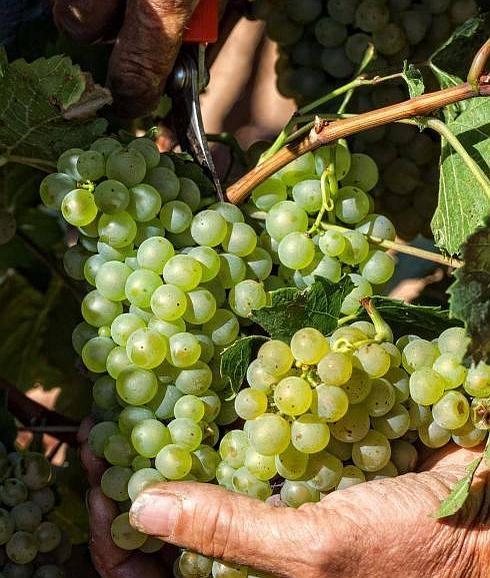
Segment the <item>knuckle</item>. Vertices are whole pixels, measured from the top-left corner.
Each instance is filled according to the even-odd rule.
[[[240,537],[238,536],[232,536],[233,522],[235,514],[234,509],[230,503],[223,502],[218,509],[210,505],[207,514],[205,523],[200,527],[200,547],[203,551],[208,550],[209,555],[219,559],[225,558],[232,553],[231,543]]]

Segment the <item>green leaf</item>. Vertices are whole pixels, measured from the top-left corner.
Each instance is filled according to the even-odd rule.
[[[241,338],[237,340],[229,347],[222,352],[220,359],[220,372],[222,376],[228,379],[231,388],[234,394],[238,393],[245,379],[248,366],[252,360],[252,356],[256,347],[261,343],[267,340],[267,337],[259,335],[254,335]]]
[[[476,362],[483,360],[488,364],[490,361],[490,223],[475,232],[467,241],[463,248],[464,265],[455,271],[454,275],[457,280],[447,289],[450,296],[449,302],[451,315],[464,322],[470,342],[467,354]]]
[[[303,291],[295,288],[284,288],[271,292],[271,304],[252,313],[252,320],[257,323],[274,339],[279,339],[289,343],[293,334],[302,327],[314,327],[326,335],[337,327],[341,306],[345,296],[355,287],[349,277],[342,278],[339,283],[335,284],[317,276],[315,283]]]
[[[447,142],[443,142],[441,157],[438,205],[431,223],[431,227],[437,246],[452,255],[458,254],[464,241],[484,222],[484,218],[490,213],[490,199],[462,159]],[[481,97],[470,100],[465,111],[455,121],[448,123],[448,127],[458,138],[469,154],[487,175],[490,175],[490,102],[488,98]]]
[[[4,51],[0,47],[0,59],[2,63],[0,81],[0,153],[38,159],[55,160],[65,149],[73,147],[85,147],[104,132],[108,123],[103,119],[94,118],[96,111],[102,106],[111,102],[110,92],[93,84],[88,76],[83,73],[78,66],[73,65],[69,58],[62,56],[54,56],[50,58],[40,58],[29,64],[21,59],[6,65]]]
[[[466,473],[465,477],[458,481],[453,487],[450,494],[446,499],[442,501],[438,510],[434,515],[435,518],[443,518],[451,516],[458,512],[463,506],[467,498],[468,498],[471,486],[475,473],[482,460],[483,455],[471,462],[466,468]]]
[[[0,389],[0,441],[4,444],[8,451],[12,451],[14,448],[14,443],[17,436],[17,429],[14,418],[8,411],[8,395],[6,389]]]
[[[407,84],[410,97],[411,98],[422,95],[425,91],[425,87],[422,75],[419,69],[412,64],[408,64],[405,60],[403,66],[402,76],[406,83]]]
[[[425,338],[431,339],[438,336],[442,331],[452,326],[459,325],[458,321],[449,318],[448,311],[443,310],[439,307],[408,304],[400,300],[396,300],[381,296],[374,296],[371,299],[384,320],[388,323],[396,336],[407,334],[415,333]],[[361,311],[358,317],[369,321],[369,317],[365,311]]]
[[[172,153],[168,153],[174,163],[176,175],[180,177],[186,177],[192,180],[196,183],[200,190],[202,197],[209,195],[215,195],[216,191],[214,185],[208,177],[204,173],[201,167],[193,161],[192,157],[187,153],[180,154]]]

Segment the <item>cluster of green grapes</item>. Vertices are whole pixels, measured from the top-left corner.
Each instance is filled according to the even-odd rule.
[[[5,578],[63,578],[65,574],[62,566],[71,556],[71,544],[69,538],[56,524],[49,520],[49,513],[55,508],[56,496],[52,488],[53,476],[50,463],[42,454],[31,452],[22,453],[18,452],[7,453],[4,446],[0,443],[0,577]]]
[[[402,63],[405,59],[418,62],[425,60],[429,54],[449,37],[453,29],[479,12],[475,0],[327,0],[255,0],[252,5],[252,12],[257,18],[265,20],[267,36],[279,44],[279,58],[276,65],[278,90],[285,96],[294,98],[299,102],[312,100],[326,93],[336,80],[350,78],[360,64],[369,43],[373,44],[377,52],[376,69],[382,69],[392,64]]]
[[[395,264],[394,259],[382,249],[371,245],[365,235],[391,241],[395,239],[395,228],[387,217],[374,213],[374,202],[370,193],[378,182],[378,168],[372,158],[363,153],[350,153],[345,141],[341,140],[335,145],[320,148],[296,159],[260,185],[253,191],[250,203],[266,214],[264,230],[260,233],[259,242],[272,256],[273,262],[278,265],[277,276],[271,276],[267,285],[306,287],[314,282],[315,277],[323,277],[336,284],[346,272],[355,285],[355,289],[346,297],[342,306],[342,312],[347,315],[357,312],[360,299],[373,294],[373,286],[383,285],[393,276]]]

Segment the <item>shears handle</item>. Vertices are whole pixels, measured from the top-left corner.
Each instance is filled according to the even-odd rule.
[[[210,43],[215,43],[218,38],[218,0],[200,0],[196,7],[192,16],[184,33],[183,40],[184,43],[197,43],[201,44]]]

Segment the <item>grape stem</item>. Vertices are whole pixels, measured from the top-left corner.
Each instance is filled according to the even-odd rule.
[[[479,81],[481,77],[484,73],[486,64],[490,56],[490,39],[488,39],[478,51],[474,58],[467,76],[467,82],[473,86],[474,90],[478,90]]]
[[[380,343],[386,341],[393,341],[393,334],[391,329],[387,322],[383,318],[375,306],[374,303],[370,297],[365,298],[361,299],[360,303],[367,313],[373,323],[376,332],[374,337],[374,341]]]
[[[317,231],[321,224],[325,211],[328,211],[329,220],[331,220],[334,206],[332,199],[338,192],[338,183],[336,178],[335,161],[335,153],[333,147],[328,147],[329,155],[329,163],[321,175],[320,182],[322,198],[322,205],[313,224],[307,232],[307,236],[312,236]],[[327,179],[328,181],[328,188],[327,185]]]
[[[401,243],[380,238],[365,234],[365,236],[369,243],[386,249],[390,249],[398,252],[406,254],[443,265],[455,268],[461,267],[464,263],[458,259],[446,257],[440,254]],[[352,230],[342,226],[329,223],[322,223],[321,226],[324,230],[335,230],[341,232],[346,232]]]
[[[403,102],[350,117],[331,122],[327,121],[317,122],[307,136],[282,148],[258,165],[226,190],[227,201],[238,204],[245,200],[252,190],[270,176],[300,156],[339,139],[380,126],[405,119],[425,115],[450,104],[478,96],[490,96],[490,75],[480,77],[477,90],[468,82],[452,87],[415,97]],[[272,148],[278,148],[275,142]]]

